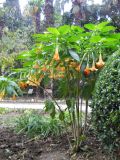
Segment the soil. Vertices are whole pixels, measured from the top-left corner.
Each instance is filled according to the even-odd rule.
[[[22,134],[16,134],[13,130],[13,129],[7,127],[2,124],[0,128],[0,160],[111,160],[109,156],[108,156],[103,152],[101,144],[96,138],[93,134],[89,134],[87,139],[84,145],[78,154],[74,154],[73,156],[70,156],[68,150],[69,152],[69,147],[68,142],[65,135],[63,135],[59,137],[49,137],[46,139],[28,139],[28,137],[26,135]],[[17,114],[12,112],[2,116],[0,116],[0,119],[2,119],[2,117],[10,117],[11,114],[12,116],[16,114],[18,117],[18,112]]]

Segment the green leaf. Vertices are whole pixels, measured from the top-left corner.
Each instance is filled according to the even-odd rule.
[[[91,30],[95,30],[95,25],[91,23],[87,24],[86,24],[83,26],[87,29]]]
[[[96,29],[100,30],[106,26],[106,25],[110,23],[109,21],[104,21],[106,22],[102,22],[96,25]]]
[[[60,26],[58,29],[59,32],[64,35],[64,34],[68,34],[66,33],[70,32],[70,26],[68,25],[63,25],[65,26]]]
[[[90,38],[90,42],[95,43],[99,42],[102,38],[101,36],[93,36]]]
[[[7,86],[6,89],[7,94],[9,95],[13,95],[14,89],[12,86]]]
[[[59,115],[59,119],[62,121],[64,121],[65,117],[64,112],[62,110]]]
[[[24,63],[24,67],[32,66],[33,65],[33,61],[25,61]]]
[[[116,28],[112,26],[107,26],[105,27],[100,31],[104,32],[115,31]]]
[[[71,29],[75,31],[84,32],[84,29],[78,26],[71,26]]]
[[[48,31],[54,35],[58,35],[57,36],[60,34],[58,30],[55,28],[47,28]]]
[[[120,33],[113,33],[115,34],[111,34],[110,37],[113,38],[118,39],[119,41],[120,37]]]
[[[110,42],[112,45],[113,42],[118,41],[114,38],[105,38],[101,41],[106,42]]]
[[[56,111],[54,103],[50,100],[46,100],[45,103],[45,112],[48,112],[52,118],[54,118],[56,113]]]
[[[74,51],[73,50],[69,50],[69,52],[73,59],[74,59],[79,62],[80,62],[80,58],[78,54]]]
[[[50,113],[51,118],[55,118],[56,113],[55,109],[51,111],[53,112]]]
[[[73,112],[74,110],[75,103],[75,99],[67,99],[66,102],[66,104],[70,111]]]

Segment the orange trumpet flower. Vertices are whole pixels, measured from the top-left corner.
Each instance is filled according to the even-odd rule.
[[[96,67],[99,69],[103,67],[105,63],[102,58],[101,52],[99,56],[99,61],[96,63]]]
[[[58,49],[58,47],[56,47],[55,53],[53,57],[53,60],[58,61],[60,60]]]

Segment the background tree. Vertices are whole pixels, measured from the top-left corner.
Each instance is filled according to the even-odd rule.
[[[19,2],[19,0],[6,0],[5,4],[4,2],[5,15],[4,13],[5,25],[12,31],[13,31],[19,28],[20,28],[20,27],[22,24],[22,18]]]
[[[100,21],[111,20],[111,22],[114,26],[118,27],[117,28],[118,33],[120,31],[119,27],[120,29],[120,0],[103,0],[103,3],[101,5],[97,4],[94,4],[92,1],[92,0],[91,1],[91,5],[88,5],[87,3],[85,14],[86,12],[86,18],[85,23],[88,22],[95,22]]]
[[[29,7],[30,5],[29,10],[29,11],[32,16],[35,23],[36,33],[39,33],[41,30],[41,25],[40,27],[41,19],[41,14],[44,0],[30,0],[29,3]]]
[[[81,25],[81,20],[85,20],[86,19],[85,8],[87,0],[72,0],[72,13],[74,18],[73,19],[73,23],[76,25]]]
[[[3,33],[3,29],[5,25],[4,22],[5,24],[4,19],[4,12],[3,8],[0,8],[0,38],[1,38]]]
[[[53,0],[45,0],[45,6],[44,10],[45,20],[45,26],[46,28],[52,26],[54,26],[54,11],[53,4]]]

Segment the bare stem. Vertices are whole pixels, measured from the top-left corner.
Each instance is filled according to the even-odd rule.
[[[88,100],[86,100],[86,105],[85,116],[84,129],[84,133],[85,135],[87,124],[88,112]]]

